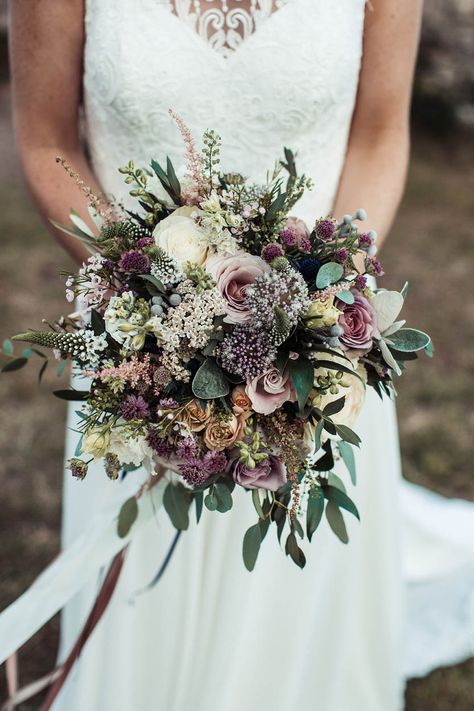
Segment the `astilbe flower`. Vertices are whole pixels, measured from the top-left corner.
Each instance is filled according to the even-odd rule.
[[[107,367],[94,374],[95,377],[105,382],[109,379],[122,381],[129,384],[135,389],[142,381],[147,385],[152,385],[152,377],[153,369],[150,362],[150,354],[134,355],[127,361],[125,361],[116,366]]]
[[[123,254],[119,262],[119,266],[121,270],[129,274],[145,274],[150,272],[150,258],[145,254],[137,250],[132,250]]]
[[[222,366],[229,372],[245,378],[253,378],[266,371],[276,356],[275,348],[267,331],[260,329],[256,329],[250,325],[242,324],[236,326],[233,331],[224,338],[221,347],[221,358]]]
[[[149,417],[150,413],[149,405],[142,396],[137,396],[132,394],[127,396],[120,408],[121,413],[125,420],[142,419]]]

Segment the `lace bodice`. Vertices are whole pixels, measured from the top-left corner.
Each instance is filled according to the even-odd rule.
[[[183,161],[183,144],[178,129],[168,114],[169,107],[181,115],[198,140],[205,128],[214,128],[223,138],[222,168],[239,172],[257,181],[263,181],[286,145],[296,151],[298,168],[315,179],[315,189],[306,195],[294,211],[308,220],[330,211],[342,167],[357,88],[361,54],[365,0],[140,0],[86,0],[86,30],[84,90],[88,142],[94,168],[105,190],[122,199],[127,191],[116,169],[133,158],[137,164],[148,165],[152,157],[161,160],[169,154],[178,169]]]

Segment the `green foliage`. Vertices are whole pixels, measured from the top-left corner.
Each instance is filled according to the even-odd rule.
[[[338,448],[343,461],[346,466],[350,476],[351,480],[354,485],[356,484],[356,466],[354,453],[352,447],[348,442],[344,441],[340,441],[338,444]]]
[[[209,400],[225,397],[230,391],[229,385],[222,370],[214,359],[209,357],[203,363],[195,374],[192,384],[192,389],[193,393],[198,399]]]
[[[191,504],[192,498],[190,491],[181,484],[177,484],[169,483],[166,488],[163,497],[163,504],[165,509],[169,516],[171,521],[177,530],[186,530],[189,526],[189,508]]]
[[[314,367],[310,360],[302,356],[297,359],[288,361],[290,373],[297,395],[300,411],[303,411],[309,397],[311,391],[314,385]]]
[[[318,272],[316,279],[316,285],[318,289],[323,289],[339,281],[344,274],[344,270],[341,264],[334,262],[329,262],[323,265],[322,265]]]
[[[253,571],[259,553],[260,547],[262,541],[260,524],[258,523],[248,529],[244,536],[243,543],[243,550],[242,548],[244,564],[248,571]]]
[[[304,568],[306,564],[306,559],[304,554],[302,550],[298,545],[296,537],[294,533],[290,533],[287,538],[285,548],[286,555],[291,557],[294,563],[300,568]]]
[[[120,510],[117,523],[117,532],[119,537],[122,538],[126,537],[131,529],[137,518],[138,514],[138,505],[136,497],[133,496],[124,502]]]
[[[385,340],[389,345],[393,345],[396,350],[403,352],[412,352],[425,349],[430,345],[431,341],[430,337],[425,333],[413,328],[402,328]]]
[[[325,503],[325,498],[322,489],[319,487],[313,487],[310,491],[308,499],[307,511],[306,530],[308,539],[311,543],[312,537],[320,523],[323,515]]]

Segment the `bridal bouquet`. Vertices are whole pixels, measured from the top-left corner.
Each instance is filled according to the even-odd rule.
[[[103,459],[106,474],[113,479],[144,465],[151,473],[147,484],[122,506],[118,519],[118,535],[126,536],[138,514],[137,497],[167,472],[171,472],[162,501],[176,529],[187,529],[192,504],[199,522],[203,507],[223,514],[232,508],[235,487],[249,491],[259,520],[244,534],[243,555],[246,567],[253,570],[261,543],[273,523],[280,541],[285,531],[285,551],[298,566],[306,564],[299,540],[312,537],[325,514],[331,528],[343,540],[347,540],[341,508],[358,518],[358,512],[339,477],[333,473],[335,461],[342,459],[355,482],[354,448],[361,442],[352,428],[369,386],[381,395],[393,392],[392,378],[421,350],[431,353],[430,337],[398,320],[406,293],[374,289],[370,277],[384,274],[375,255],[375,233],[359,230],[355,223],[366,218],[362,210],[338,222],[330,216],[319,219],[309,226],[289,215],[311,181],[298,173],[290,149],[262,187],[235,173],[222,173],[219,162],[220,138],[212,131],[205,132],[202,152],[198,152],[186,126],[175,116],[186,146],[187,173],[179,180],[170,159],[164,166],[153,160],[150,169],[136,168],[133,162],[120,169],[136,203],[136,212],[105,204],[78,181],[90,198],[90,213],[97,227],[96,235],[76,213],[71,213],[72,228],[62,228],[87,244],[92,254],[76,275],[67,275],[67,300],[77,302],[78,310],[42,331],[30,331],[13,337],[33,346],[16,360],[9,340],[3,350],[11,358],[3,370],[19,369],[33,352],[44,358],[41,347],[52,348],[58,360],[72,359],[77,374],[84,377],[84,390],[57,390],[58,397],[84,402],[79,411],[81,435],[76,456],[68,462],[73,475],[83,480],[92,459]]]

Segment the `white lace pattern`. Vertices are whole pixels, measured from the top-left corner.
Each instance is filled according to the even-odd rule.
[[[263,22],[290,0],[245,0],[162,0],[162,4],[166,5],[168,9],[187,24],[206,42],[215,50],[225,57],[238,48],[242,42],[253,34]]]

